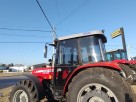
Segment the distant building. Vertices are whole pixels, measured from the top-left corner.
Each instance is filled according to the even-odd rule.
[[[11,67],[9,67],[9,70],[13,72],[23,72],[29,69],[28,68],[28,67],[21,64],[17,64]]]
[[[8,68],[5,66],[0,66],[0,70],[6,70]]]
[[[0,64],[0,70],[7,70],[9,68],[5,65],[7,64]]]

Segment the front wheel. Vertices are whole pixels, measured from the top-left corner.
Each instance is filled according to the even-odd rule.
[[[131,89],[131,88],[128,83],[115,72],[111,70],[103,68],[90,68],[81,72],[76,76],[73,79],[68,88],[67,98],[67,102],[135,102],[134,99],[133,93]]]
[[[12,92],[10,94],[10,102],[38,102],[37,99],[37,95],[36,90],[32,82],[27,80],[28,81],[24,80],[26,81],[20,81],[20,83],[19,83],[14,87],[13,88]]]

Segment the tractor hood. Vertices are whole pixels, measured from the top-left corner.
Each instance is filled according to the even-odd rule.
[[[34,75],[38,77],[39,78],[43,79],[47,79],[51,80],[53,77],[54,68],[52,67],[41,67],[43,68],[38,68],[33,70],[32,73],[32,75]]]

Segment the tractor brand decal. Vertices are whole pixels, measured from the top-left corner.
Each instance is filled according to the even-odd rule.
[[[34,73],[40,73],[47,74],[51,72],[54,72],[54,69],[47,69],[49,70],[45,69],[47,70],[38,70]]]

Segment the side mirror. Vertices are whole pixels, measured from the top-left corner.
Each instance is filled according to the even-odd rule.
[[[46,44],[45,45],[44,54],[44,58],[47,58],[47,52],[48,48]]]

